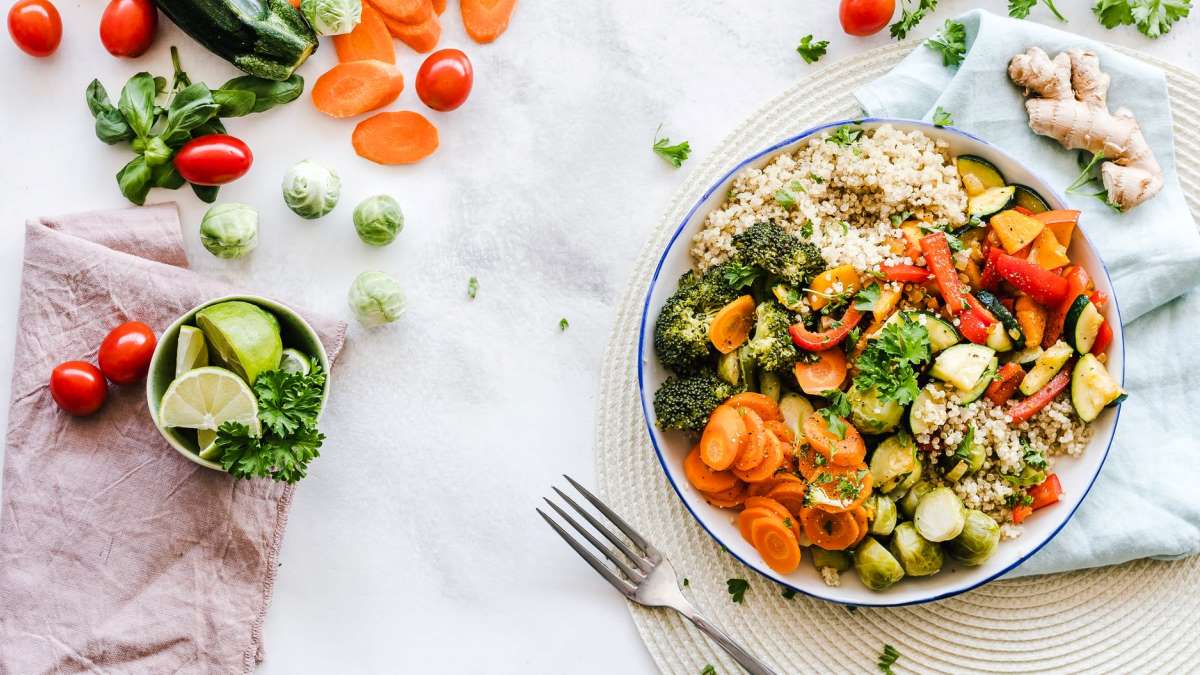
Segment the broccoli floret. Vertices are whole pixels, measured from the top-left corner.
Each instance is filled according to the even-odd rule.
[[[665,303],[656,320],[654,335],[654,346],[661,363],[678,373],[691,373],[704,366],[711,352],[708,331],[713,317],[720,308],[737,297],[737,293],[725,279],[719,268],[712,268],[700,277],[689,272],[682,277],[678,289]]]
[[[827,266],[817,247],[794,236],[772,221],[755,224],[733,237],[737,260],[760,268],[790,284],[801,287],[807,284],[813,276],[823,271]]]
[[[667,379],[656,392],[654,398],[654,405],[658,426],[662,429],[671,429],[697,431],[703,429],[711,413],[716,407],[735,394],[741,392],[740,388],[726,382],[710,372],[703,372],[698,374],[681,378],[672,377]]]
[[[791,313],[776,301],[766,301],[759,304],[756,309],[756,323],[753,335],[748,344],[749,353],[761,369],[770,372],[778,372],[793,367],[799,357],[799,352],[794,345],[788,329],[793,323]]]

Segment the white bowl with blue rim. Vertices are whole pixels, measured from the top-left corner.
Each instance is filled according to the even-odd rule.
[[[963,566],[948,556],[941,572],[930,577],[906,577],[885,591],[872,591],[861,584],[853,570],[842,574],[840,586],[826,586],[806,550],[798,570],[784,576],[766,566],[755,549],[737,532],[735,511],[714,507],[686,480],[682,464],[696,437],[682,432],[659,430],[654,423],[653,394],[670,374],[657,360],[653,346],[653,330],[656,317],[667,298],[676,290],[678,278],[693,266],[689,250],[693,237],[702,229],[707,213],[720,206],[737,175],[746,168],[762,168],[780,154],[797,150],[815,134],[847,124],[859,124],[867,130],[887,123],[900,130],[918,130],[937,140],[946,141],[951,155],[977,155],[996,165],[1009,183],[1020,183],[1038,191],[1053,209],[1070,208],[1055,189],[1030,169],[994,145],[959,130],[916,121],[874,118],[832,122],[778,142],[737,164],[700,195],[671,238],[656,267],[645,299],[638,346],[640,396],[646,424],[656,454],[671,485],[697,522],[730,553],[751,569],[783,586],[811,596],[835,602],[863,606],[891,606],[928,602],[963,593],[1008,573],[1043,547],[1058,533],[1080,506],[1103,466],[1115,434],[1121,407],[1106,410],[1091,424],[1093,435],[1084,453],[1078,459],[1059,455],[1053,467],[1064,488],[1060,503],[1041,509],[1023,522],[1021,536],[1001,542],[992,556],[979,567]],[[1069,248],[1070,259],[1088,270],[1097,288],[1110,297],[1104,316],[1114,328],[1114,338],[1108,352],[1108,369],[1120,383],[1124,384],[1124,347],[1118,302],[1107,269],[1086,236],[1087,224],[1082,219]]]

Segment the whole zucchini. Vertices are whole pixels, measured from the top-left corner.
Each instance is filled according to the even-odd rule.
[[[182,30],[215,54],[229,61],[247,73],[271,80],[285,81],[317,47],[316,36],[296,9],[286,0],[156,0],[158,6]]]

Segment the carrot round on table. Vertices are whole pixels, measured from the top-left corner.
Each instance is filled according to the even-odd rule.
[[[802,391],[807,394],[814,395],[820,395],[824,392],[833,389],[839,389],[846,378],[848,367],[847,359],[841,349],[830,349],[814,353],[815,360],[811,362],[799,362],[794,365],[793,372]]]
[[[361,60],[338,64],[318,78],[310,94],[318,110],[332,117],[341,118],[355,116],[387,105],[395,100],[403,90],[404,80],[401,71],[392,64],[378,60]]]
[[[758,482],[772,477],[784,463],[784,444],[769,431],[765,430],[761,433],[765,436],[766,453],[762,460],[754,467],[745,471],[734,468],[733,472],[735,476],[748,483]]]
[[[830,430],[827,420],[821,415],[814,414],[806,418],[802,425],[803,431],[811,446],[831,464],[839,466],[856,466],[864,460],[866,453],[866,447],[864,439],[854,426],[844,418],[840,418],[844,426],[843,437],[840,438]]]
[[[413,24],[423,22],[433,15],[434,9],[431,0],[369,0],[370,4],[386,17],[398,22]]]
[[[376,60],[391,64],[395,64],[395,47],[392,37],[378,12],[369,4],[364,3],[362,7],[361,21],[350,33],[334,35],[333,40],[339,62],[343,63],[362,60]]]
[[[730,471],[718,471],[711,469],[701,458],[698,444],[689,453],[685,459],[683,465],[685,475],[691,485],[702,492],[711,493],[722,492],[736,486],[740,482]]]
[[[747,433],[743,436],[738,458],[735,463],[733,468],[742,471],[747,471],[756,467],[766,458],[768,441],[763,422],[757,414],[748,409],[742,408],[737,410],[741,416]]]
[[[460,11],[464,26],[469,36],[476,42],[481,44],[490,43],[500,36],[507,28],[517,0],[460,0]]]
[[[777,403],[769,397],[763,394],[755,392],[744,392],[735,395],[726,401],[726,404],[736,408],[746,408],[755,412],[764,422],[775,421],[782,421],[783,418]]]
[[[366,159],[382,164],[408,164],[417,162],[433,153],[438,147],[439,141],[437,128],[419,113],[408,111],[378,113],[356,125],[351,141],[357,154]]]
[[[746,431],[745,423],[736,409],[727,404],[722,404],[713,411],[702,434],[700,444],[700,458],[712,469],[720,471],[730,468],[736,460],[740,451]]]
[[[721,308],[712,319],[709,329],[709,338],[718,351],[724,354],[730,353],[745,343],[754,324],[755,314],[755,304],[753,298],[749,295],[743,295],[730,302]]]
[[[815,546],[829,550],[845,550],[853,546],[860,536],[860,529],[854,514],[847,511],[839,512],[830,512],[815,508],[804,508],[799,517],[805,533]]]
[[[750,526],[751,542],[768,566],[781,574],[789,574],[797,568],[801,559],[801,550],[797,538],[791,529],[776,518],[757,518]]]
[[[742,504],[747,496],[747,489],[746,484],[739,481],[732,488],[718,492],[701,492],[707,502],[719,508],[733,508]]]
[[[411,23],[405,23],[384,15],[383,20],[389,32],[418,53],[428,53],[436,47],[440,39],[442,29],[439,17],[432,13],[422,21]]]

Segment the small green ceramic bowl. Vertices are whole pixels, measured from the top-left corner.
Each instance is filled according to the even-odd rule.
[[[156,427],[171,446],[189,460],[211,469],[224,471],[220,464],[200,458],[194,432],[186,429],[164,428],[158,422],[159,406],[163,395],[175,377],[177,343],[181,325],[195,325],[195,314],[205,307],[227,301],[239,300],[257,305],[272,313],[279,321],[283,346],[287,348],[294,348],[314,359],[326,373],[326,382],[321,404],[322,413],[330,390],[329,367],[328,356],[316,332],[299,314],[282,304],[260,296],[246,295],[231,295],[210,300],[193,308],[174,321],[159,337],[151,362],[146,381],[146,390],[148,409]]]

